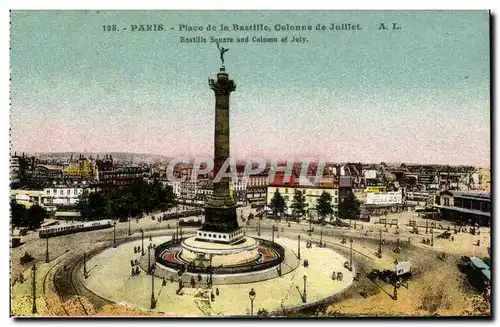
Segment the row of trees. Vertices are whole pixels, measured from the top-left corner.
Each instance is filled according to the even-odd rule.
[[[77,204],[77,208],[81,213],[83,218],[87,220],[96,220],[104,218],[118,218],[124,220],[131,216],[136,216],[158,210],[164,211],[176,205],[175,194],[170,186],[164,186],[160,183],[156,181],[150,184],[142,182],[130,186],[126,186],[119,188],[110,188],[91,193],[85,192],[81,194]]]
[[[12,221],[12,227],[18,227],[27,228],[33,230],[40,228],[45,218],[47,218],[48,214],[46,210],[37,204],[33,205],[28,209],[23,205],[19,204],[14,200],[11,200],[10,205]]]
[[[343,218],[355,218],[359,216],[360,212],[360,202],[356,198],[352,192],[350,192],[347,198],[342,201],[339,205],[339,215]],[[320,221],[322,224],[329,215],[333,214],[332,199],[331,195],[324,191],[319,198],[316,207],[314,208],[317,212]],[[291,207],[294,217],[300,218],[306,215],[308,205],[304,194],[299,190],[295,191]],[[277,189],[270,203],[270,207],[274,215],[282,214],[287,209],[285,200]]]

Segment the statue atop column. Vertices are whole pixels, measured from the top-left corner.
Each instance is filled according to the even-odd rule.
[[[218,49],[220,52],[220,57],[222,64],[223,68],[224,66],[224,53],[228,51],[230,49],[226,48],[222,47],[222,48],[220,47],[219,42],[215,43],[217,44]]]

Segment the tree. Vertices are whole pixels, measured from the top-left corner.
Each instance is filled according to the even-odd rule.
[[[271,200],[270,206],[272,210],[274,215],[276,215],[279,213],[283,213],[285,208],[285,201],[284,199],[278,190],[276,190],[272,199]]]
[[[306,201],[305,195],[300,190],[296,190],[293,199],[291,207],[295,216],[296,214],[297,218],[299,218],[303,217],[306,213],[307,204]]]
[[[97,220],[106,217],[115,219],[118,218],[123,221],[130,216],[136,216],[144,212],[148,213],[157,210],[165,210],[175,205],[175,194],[170,186],[165,187],[157,181],[150,184],[139,182],[132,185],[116,188],[109,188],[96,192],[89,193],[85,192],[81,194],[77,205],[78,209],[87,220]]]
[[[332,198],[330,194],[326,192],[323,192],[317,202],[316,208],[320,222],[324,224],[325,217],[333,213],[333,210],[331,202],[332,202]]]
[[[36,230],[36,229],[40,228],[44,220],[44,219],[48,217],[48,214],[46,210],[37,204],[36,204],[34,205],[33,205],[27,210],[26,215],[26,223],[24,227],[27,227],[32,230]]]
[[[350,192],[347,198],[342,201],[339,205],[339,211],[340,215],[344,218],[349,218],[358,217],[360,213],[360,202],[355,196],[352,192]]]
[[[22,227],[25,222],[26,218],[26,209],[24,205],[18,204],[16,200],[12,199],[10,203],[11,215],[12,219],[11,220],[12,227]]]

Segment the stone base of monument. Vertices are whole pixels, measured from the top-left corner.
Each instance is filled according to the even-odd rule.
[[[232,232],[217,232],[201,230],[198,231],[196,237],[196,241],[203,242],[216,243],[232,245],[234,244],[237,245],[243,241],[243,231],[240,229]]]
[[[166,242],[157,246],[155,252],[156,271],[155,275],[162,277],[188,280],[192,277],[196,278],[209,276],[213,284],[222,284],[241,283],[243,276],[252,275],[251,280],[255,281],[264,280],[275,277],[282,273],[288,272],[291,267],[298,265],[295,261],[285,264],[285,250],[281,245],[267,240],[245,236],[241,236],[240,242],[233,244],[213,243],[199,240],[197,235],[183,239],[179,242]],[[290,258],[296,257],[289,252]]]
[[[192,262],[196,260],[212,260],[212,266],[217,267],[222,266],[239,265],[254,261],[258,259],[259,253],[257,249],[258,241],[250,237],[241,237],[239,242],[235,244],[208,243],[204,241],[200,241],[197,237],[192,237],[183,240],[181,248],[180,258],[188,262]]]

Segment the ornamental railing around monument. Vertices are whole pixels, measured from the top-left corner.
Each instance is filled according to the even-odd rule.
[[[283,262],[285,255],[285,250],[281,245],[262,239],[257,239],[259,242],[259,246],[274,250],[279,255],[275,259],[265,262],[253,262],[237,266],[220,267],[214,266],[205,266],[201,267],[188,263],[177,263],[164,260],[160,255],[166,250],[180,244],[181,241],[169,241],[156,247],[155,252],[156,262],[157,262],[166,267],[178,271],[199,274],[232,274],[245,273],[264,270],[276,267]]]

